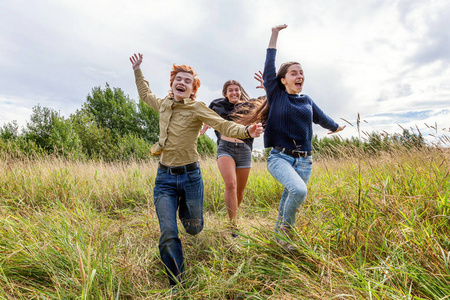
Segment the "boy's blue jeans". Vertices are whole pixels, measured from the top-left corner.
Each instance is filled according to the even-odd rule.
[[[291,156],[274,149],[272,149],[267,161],[268,172],[277,180],[281,183],[284,188],[279,206],[279,212],[276,223],[275,230],[278,234],[280,228],[291,229],[295,224],[297,210],[303,202],[307,194],[307,184],[311,174],[312,168],[312,156],[295,158]]]
[[[172,174],[170,170],[163,170],[158,167],[154,190],[154,202],[159,222],[161,235],[159,242],[159,251],[169,277],[170,284],[173,285],[181,281],[182,276],[184,269],[182,245],[178,235],[177,219],[176,214],[178,209],[179,217],[187,233],[194,235],[199,233],[203,228],[203,185],[201,172],[199,167],[183,174]]]

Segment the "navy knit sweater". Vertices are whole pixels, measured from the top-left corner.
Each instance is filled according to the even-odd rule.
[[[293,150],[308,151],[312,150],[311,142],[313,134],[312,127],[312,123],[318,124],[323,127],[332,131],[337,131],[338,125],[317,106],[309,96],[301,94],[288,94],[282,84],[277,81],[275,63],[276,49],[270,48],[267,51],[263,78],[270,110],[265,128],[264,139],[265,148],[277,146]]]

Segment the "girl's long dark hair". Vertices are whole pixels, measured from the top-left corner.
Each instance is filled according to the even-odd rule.
[[[267,120],[269,114],[270,108],[268,104],[266,96],[262,96],[255,99],[251,99],[252,109],[247,111],[243,113],[238,111],[233,114],[238,119],[240,124],[247,125],[247,126],[251,125],[255,123],[262,123],[262,126],[265,127]],[[280,67],[277,73],[277,80],[279,85],[285,88],[281,82],[281,78],[285,78],[287,72],[290,66],[295,65],[301,65],[300,63],[292,61],[292,62],[283,63]]]
[[[262,126],[265,127],[269,111],[269,107],[266,96],[261,96],[255,99],[250,99],[251,107],[243,107],[238,109],[232,114],[235,120],[239,123],[248,126],[257,123],[262,123]]]

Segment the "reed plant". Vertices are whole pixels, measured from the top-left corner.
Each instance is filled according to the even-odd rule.
[[[223,199],[224,184],[214,159],[202,158],[201,165],[205,187],[204,209],[205,213],[205,228],[198,236],[185,234],[180,224],[180,236],[184,249],[186,268],[185,280],[178,293],[180,299],[450,299],[450,153],[447,148],[425,147],[369,155],[357,148],[343,151],[340,159],[323,156],[315,161],[307,198],[298,212],[293,241],[298,250],[290,253],[276,243],[273,228],[282,187],[268,173],[264,162],[254,162],[243,203],[239,211],[239,238],[232,238],[226,226],[227,214]],[[68,160],[56,157],[13,157],[1,152],[0,164],[0,299],[168,299],[172,297],[158,250],[159,227],[153,203],[153,188],[157,165],[156,161],[101,162]]]

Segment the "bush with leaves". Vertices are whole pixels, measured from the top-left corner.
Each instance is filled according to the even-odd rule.
[[[49,139],[49,143],[53,146],[54,152],[61,156],[68,157],[75,159],[83,158],[83,154],[82,145],[80,138],[75,130],[71,119],[64,120],[64,117],[56,117],[53,122],[53,127],[51,131]]]
[[[4,124],[0,129],[0,138],[4,140],[16,139],[19,135],[19,128],[18,124],[16,120],[12,120],[14,121]]]
[[[118,148],[117,159],[124,160],[147,160],[152,158],[151,154],[150,149],[152,145],[143,139],[133,134],[129,134],[119,138],[118,144]]]
[[[202,156],[212,156],[216,153],[217,149],[217,145],[215,141],[214,141],[206,135],[202,135],[198,138],[197,145],[197,149],[198,153]]]
[[[117,158],[118,147],[117,144],[118,136],[113,133],[109,128],[101,128],[96,122],[93,115],[84,110],[77,110],[77,112],[70,117],[74,130],[77,134],[80,140],[84,154],[88,157],[94,159],[103,159],[108,161]]]
[[[32,140],[27,139],[22,136],[18,136],[17,138],[13,139],[3,140],[5,139],[0,138],[0,157],[16,158],[31,157],[41,157],[46,155],[46,152],[40,147]]]

